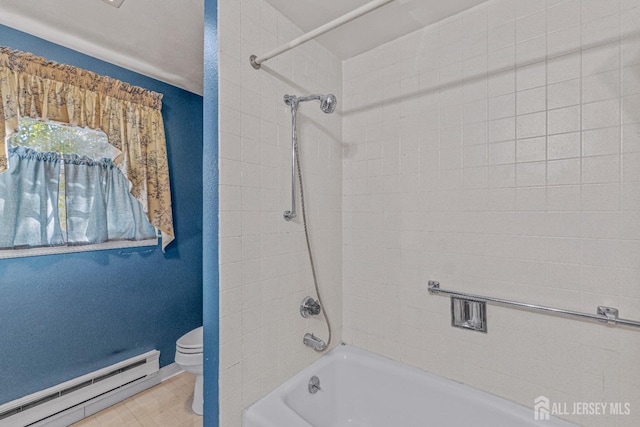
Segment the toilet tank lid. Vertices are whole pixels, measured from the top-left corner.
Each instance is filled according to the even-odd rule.
[[[195,329],[185,334],[180,338],[178,339],[177,344],[178,347],[187,348],[194,348],[203,347],[203,326]]]

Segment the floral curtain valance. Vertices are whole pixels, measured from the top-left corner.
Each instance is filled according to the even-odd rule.
[[[122,152],[113,161],[131,183],[130,192],[142,205],[151,224],[162,232],[162,242],[163,250],[174,238],[167,156],[163,121],[161,111],[163,95],[82,69],[49,61],[31,54],[0,47],[0,174],[8,170],[7,139],[18,130],[18,117],[28,117],[61,122],[76,126],[102,130],[111,144]]]

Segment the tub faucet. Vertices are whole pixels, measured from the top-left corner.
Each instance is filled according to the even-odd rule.
[[[325,342],[317,337],[311,333],[306,333],[302,342],[306,345],[310,347],[314,350],[318,352],[321,352],[325,350],[327,346]]]

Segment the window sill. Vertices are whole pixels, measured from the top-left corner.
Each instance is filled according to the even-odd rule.
[[[137,241],[113,241],[96,244],[72,246],[39,247],[37,248],[0,250],[0,259],[4,259],[37,256],[84,252],[103,250],[153,246],[158,246],[158,238],[145,240]]]

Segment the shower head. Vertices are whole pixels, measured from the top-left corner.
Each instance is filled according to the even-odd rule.
[[[337,104],[337,99],[334,94],[329,94],[327,95],[321,96],[320,100],[321,102],[321,110],[324,112],[329,114],[334,112]]]
[[[310,95],[302,97],[297,97],[294,95],[284,95],[284,102],[288,105],[292,107],[292,109],[297,109],[299,103],[308,101],[313,100],[319,100],[321,104],[320,107],[322,111],[329,114],[334,112],[337,104],[337,100],[336,96],[332,94],[326,95]]]

